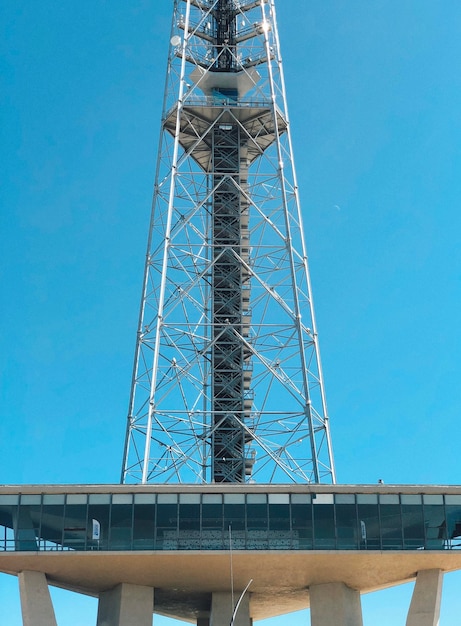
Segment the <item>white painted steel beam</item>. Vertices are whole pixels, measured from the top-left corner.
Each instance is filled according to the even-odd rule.
[[[174,4],[157,171],[134,368],[121,481],[125,483],[225,483],[256,481],[262,483],[335,483],[335,476],[320,356],[291,140],[274,0],[244,4],[221,0],[213,3],[187,0]]]

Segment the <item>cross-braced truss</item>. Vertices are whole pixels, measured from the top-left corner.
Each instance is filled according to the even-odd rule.
[[[122,477],[122,482],[334,482],[334,471],[317,336],[291,146],[274,2],[267,0],[175,0],[161,136],[128,422]]]

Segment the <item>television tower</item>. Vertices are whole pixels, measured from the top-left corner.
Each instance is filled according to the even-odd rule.
[[[276,483],[336,482],[317,334],[292,149],[274,0],[174,0],[173,16],[152,213],[146,261],[121,482],[241,483],[245,482]]]

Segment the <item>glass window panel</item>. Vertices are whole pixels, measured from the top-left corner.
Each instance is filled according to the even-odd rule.
[[[177,548],[177,530],[178,504],[158,504],[156,511],[157,518],[156,529],[157,534],[156,539],[156,549],[172,550]]]
[[[448,505],[461,505],[461,495],[445,495],[445,503]]]
[[[276,531],[290,531],[290,508],[289,504],[269,504],[269,529]]]
[[[267,504],[259,503],[247,503],[247,525],[248,529],[257,530],[267,530],[268,525],[267,512]]]
[[[151,503],[136,503],[134,509],[133,536],[133,550],[151,550],[155,548],[155,504]],[[136,494],[135,499],[137,495],[146,495],[151,496],[156,494]]]
[[[266,503],[267,501],[267,495],[265,494],[247,494],[247,503],[255,504]]]
[[[245,530],[245,504],[224,504],[224,528],[228,529],[230,524],[233,533],[238,530],[241,531]],[[244,549],[244,545],[237,549]]]
[[[423,496],[423,500],[424,504],[437,505],[443,505],[443,495],[441,494],[424,494]]]
[[[210,529],[222,529],[223,525],[223,504],[208,504],[202,503],[202,527]]]
[[[242,520],[232,521],[230,524],[225,518],[223,533],[223,545],[224,549],[243,550],[246,548],[246,533],[244,525],[244,519]],[[240,507],[244,505],[236,505]]]
[[[248,494],[248,496],[259,496],[253,499],[257,501],[247,502],[247,549],[254,550],[268,549],[269,545],[268,538],[268,506],[266,502],[265,494]],[[261,496],[264,496],[264,502],[261,502]]]
[[[71,505],[75,505],[79,504],[86,505],[87,499],[87,494],[67,494],[66,499],[67,504]]]
[[[223,498],[222,494],[203,494],[202,498],[202,502],[205,504],[218,504],[222,503]]]
[[[359,527],[357,517],[357,510],[355,504],[349,504],[337,504],[336,509],[336,522],[337,544],[337,549],[357,549],[359,542]]]
[[[381,504],[380,508],[382,543],[383,549],[390,549],[394,550],[402,548],[402,526],[400,510],[400,505],[396,504]]]
[[[120,504],[131,504],[133,500],[133,494],[113,494],[112,497],[112,503],[117,505]]]
[[[380,494],[379,497],[380,504],[398,504],[399,502],[399,495],[397,494]]]
[[[18,509],[17,505],[8,505],[0,504],[0,526],[4,526],[13,527],[13,515],[16,515]]]
[[[140,494],[135,494],[134,499],[135,504],[154,504],[156,500],[156,494],[147,494],[144,493]]]
[[[131,504],[114,504],[113,502],[111,509],[109,544],[109,549],[114,550],[130,550],[132,545],[133,508]],[[118,494],[122,496],[126,494]]]
[[[179,502],[182,503],[187,504],[185,503],[192,504],[200,504],[200,500],[201,494],[197,493],[192,493],[194,494],[179,494]]]
[[[89,503],[92,504],[110,504],[111,498],[111,494],[90,494],[89,497]]]
[[[416,505],[421,504],[422,498],[423,497],[419,494],[402,494],[401,497],[401,502],[402,504],[411,505]]]
[[[163,493],[157,495],[157,500],[158,504],[170,504],[177,503],[178,499],[177,494],[163,494]]]
[[[0,550],[6,550],[11,551],[16,549],[16,545],[15,540],[11,515],[12,515],[12,510],[8,511],[8,509],[14,508],[7,505],[0,514]]]
[[[206,528],[202,530],[200,538],[201,546],[201,550],[229,550],[229,537],[228,530],[224,531],[220,528]]]
[[[324,504],[322,505],[313,506],[314,520],[314,549],[335,549],[335,531],[334,508],[333,504]]]
[[[459,505],[446,505],[445,510],[446,510],[447,530],[448,547],[453,548],[453,547],[457,548],[461,547],[461,504]]]
[[[14,494],[16,495],[1,495],[0,498],[0,506],[5,504],[6,505],[14,505],[18,504],[19,500],[19,495]]]
[[[313,497],[313,504],[322,504],[320,505],[327,504],[333,504],[334,500],[334,494],[325,494],[321,493],[323,494],[314,494]]]
[[[132,516],[133,508],[132,504],[114,504],[113,502],[111,509],[111,525],[120,524],[127,525],[128,523],[131,525]]]
[[[28,505],[40,505],[41,503],[41,495],[26,495],[22,494],[21,497],[21,504]]]
[[[289,504],[289,494],[288,494],[269,493],[271,494],[268,494],[268,500],[269,504]]]
[[[224,521],[223,514],[223,506],[222,502],[218,503],[208,503],[202,502],[202,549],[221,549],[229,547],[228,538],[228,534],[226,531],[225,538],[223,534],[223,525]]]
[[[234,493],[230,494],[224,494],[224,503],[227,504],[244,504],[245,502],[245,494],[241,494],[239,493],[237,494]]]
[[[234,529],[229,524],[226,528],[226,525],[223,530],[223,535],[226,548],[233,549],[244,549],[245,545],[241,541],[244,536],[244,532]]]
[[[303,528],[312,528],[312,506],[309,504],[293,504],[291,508],[292,512],[292,528],[294,529]]]
[[[67,503],[65,507],[65,514],[63,540],[65,548],[69,549],[82,550],[86,548],[87,532],[87,508],[86,504],[69,504]],[[67,495],[67,502],[69,498]]]
[[[335,496],[335,500],[336,504],[355,504],[355,495],[353,494],[336,494]]]
[[[422,505],[408,504],[402,504],[402,520],[404,543],[404,549],[419,549],[424,548],[425,542],[425,535],[423,513]]]
[[[90,494],[90,502],[88,507],[87,524],[88,532],[87,545],[87,549],[96,550],[108,550],[109,526],[110,503],[92,503]],[[111,494],[100,494],[106,496]]]
[[[38,541],[40,534],[41,508],[40,504],[21,505],[18,510],[17,518],[16,543],[16,550],[24,551],[37,550],[39,546]]]
[[[132,527],[122,527],[116,526],[110,528],[109,550],[115,550],[126,551],[132,549]]]
[[[368,549],[373,550],[381,548],[381,541],[379,517],[379,511],[376,498],[375,503],[365,503],[357,505],[359,530],[360,549]]]
[[[178,508],[177,504],[157,504],[157,526],[163,528],[177,529],[177,518]]]
[[[65,494],[44,494],[43,497],[43,504],[46,505],[63,505],[65,500]]]
[[[293,538],[293,547],[300,549],[312,549],[313,541],[312,510],[312,504],[295,504],[293,503],[291,507]]]
[[[357,494],[357,503],[360,504],[377,504],[378,502],[378,495],[376,494]]]
[[[424,520],[426,540],[426,549],[432,549],[439,550],[445,548],[447,537],[447,531],[445,515],[445,509],[443,504],[424,504]]]
[[[46,544],[50,543],[53,545],[45,545],[45,549],[51,549],[62,546],[64,523],[64,503],[58,504],[45,504],[44,502],[42,509],[42,517],[40,534],[45,543]],[[65,498],[62,495],[62,500]]]
[[[292,494],[291,497],[291,502],[294,504],[307,504],[311,503],[311,495],[309,494]]]
[[[179,507],[179,530],[191,530],[200,531],[200,503],[192,504],[185,503],[181,503]]]

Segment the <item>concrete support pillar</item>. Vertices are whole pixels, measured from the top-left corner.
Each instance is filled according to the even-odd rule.
[[[312,626],[363,626],[362,614],[360,596],[359,592],[350,588],[343,583],[328,583],[324,584],[314,585],[309,588],[310,597],[311,623]]]
[[[407,619],[406,626],[438,626],[439,622],[443,575],[442,571],[437,569],[419,571],[418,573]]]
[[[142,586],[123,583],[110,590],[100,594],[99,599],[97,619],[97,626],[152,626],[154,603],[154,591],[152,587]]]
[[[230,592],[213,592],[212,595],[210,626],[229,626],[232,616],[233,611],[232,596]],[[251,626],[252,622],[249,612],[249,593],[247,592],[241,601],[234,622],[234,626]],[[236,603],[240,596],[240,591],[234,592],[234,602]]]
[[[41,572],[31,571],[24,571],[19,574],[19,584],[21,605],[23,621],[23,626],[57,626],[55,615],[45,574]]]

